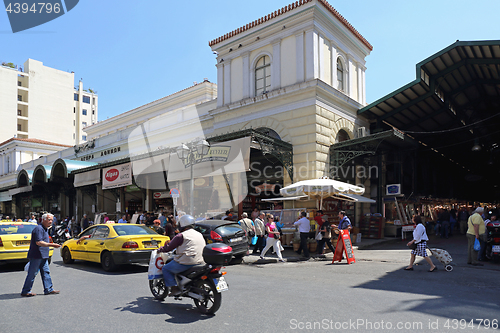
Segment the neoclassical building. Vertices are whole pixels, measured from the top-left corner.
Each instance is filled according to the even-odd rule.
[[[36,193],[45,211],[50,209],[43,193],[50,190],[53,208],[60,207],[60,215],[76,215],[78,219],[83,213],[152,211],[162,209],[171,210],[173,200],[169,194],[172,189],[180,190],[179,207],[197,215],[209,211],[219,211],[232,208],[241,212],[256,208],[269,208],[260,199],[277,196],[280,188],[296,181],[330,175],[330,147],[339,142],[368,135],[369,122],[356,114],[366,104],[365,73],[365,59],[372,49],[370,43],[325,0],[306,0],[293,3],[211,41],[209,45],[217,55],[217,85],[207,80],[158,100],[87,127],[87,143],[22,165],[19,170],[18,189],[10,190],[19,216],[26,213],[27,207],[21,207],[21,202],[27,203]],[[192,152],[184,158],[177,154],[178,148],[203,138],[210,144],[209,150],[203,154]],[[316,207],[316,202],[300,202],[303,207]],[[119,183],[113,178],[123,173],[124,181]],[[62,193],[57,204],[53,203],[58,193]],[[349,181],[358,182],[356,176]]]

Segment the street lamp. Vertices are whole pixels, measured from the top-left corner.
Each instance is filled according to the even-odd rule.
[[[206,140],[202,139],[196,139],[188,143],[184,143],[177,147],[176,151],[178,158],[189,163],[190,163],[190,214],[193,215],[194,211],[194,179],[193,168],[195,161],[195,157],[194,153],[196,152],[200,158],[208,154],[210,148],[210,144]]]

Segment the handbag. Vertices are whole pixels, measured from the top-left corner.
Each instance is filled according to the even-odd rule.
[[[474,246],[474,250],[477,251],[479,251],[481,248],[479,240],[476,237],[475,239]]]
[[[413,242],[415,243],[411,243],[410,245],[407,246],[412,250],[416,250],[417,248],[417,243]]]
[[[319,241],[323,239],[323,237],[321,233],[322,232],[318,232],[318,233],[315,238],[318,242]]]

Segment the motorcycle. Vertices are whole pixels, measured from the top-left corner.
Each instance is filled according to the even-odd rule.
[[[486,258],[492,260],[496,262],[500,261],[500,221],[495,220],[487,223],[486,227],[487,227],[488,238],[487,239],[485,251]]]
[[[228,285],[223,276],[227,273],[221,271],[222,267],[228,264],[232,257],[232,248],[222,243],[214,243],[205,246],[203,251],[204,265],[195,266],[181,273],[175,275],[177,286],[181,289],[181,293],[173,296],[175,300],[180,300],[184,297],[192,298],[197,308],[204,314],[213,314],[220,308],[221,302],[221,291],[228,291]],[[154,299],[162,301],[169,295],[170,287],[165,286],[162,275],[149,276],[149,286]],[[173,253],[164,253],[156,258],[156,265],[158,269],[172,260],[173,260]]]
[[[71,238],[71,236],[68,229],[67,229],[66,225],[62,224],[58,225],[56,225],[55,228],[53,235],[53,241],[56,243],[61,244],[65,242],[67,240]]]

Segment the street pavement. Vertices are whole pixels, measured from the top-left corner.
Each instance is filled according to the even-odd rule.
[[[267,256],[270,264],[259,262],[258,256],[247,256],[243,264],[234,264],[226,267],[229,290],[222,293],[222,306],[215,316],[206,316],[199,313],[189,298],[178,301],[168,298],[162,302],[153,300],[148,285],[146,265],[128,265],[113,273],[104,272],[98,264],[77,261],[74,265],[64,265],[57,250],[50,266],[55,288],[61,290],[61,294],[48,296],[38,295],[31,298],[23,298],[19,295],[26,273],[22,270],[23,265],[0,266],[0,332],[43,330],[53,332],[144,332],[164,330],[175,332],[280,332],[303,331],[384,332],[465,332],[486,331],[486,321],[493,329],[500,319],[500,285],[498,281],[500,264],[487,263],[482,267],[466,265],[466,236],[454,236],[448,240],[431,237],[430,246],[446,249],[453,257],[454,271],[448,272],[434,259],[439,268],[438,272],[428,273],[429,265],[420,259],[413,272],[404,271],[410,256],[405,242],[398,239],[377,240],[360,244],[354,252],[357,262],[348,266],[345,261],[332,264],[330,254],[324,258],[276,263],[275,255]],[[36,277],[33,291],[39,295],[43,290],[40,277]],[[284,252],[284,258],[293,259],[292,249]]]

